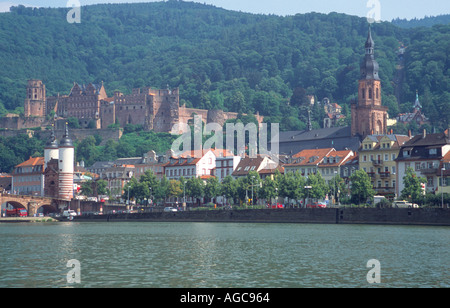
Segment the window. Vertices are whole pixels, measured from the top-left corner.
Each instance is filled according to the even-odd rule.
[[[420,162],[416,162],[415,165],[415,170],[417,171],[421,169],[420,166]]]
[[[434,149],[430,149],[429,152],[430,155],[437,155],[437,150],[435,147]]]

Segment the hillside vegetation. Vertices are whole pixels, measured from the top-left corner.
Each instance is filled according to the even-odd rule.
[[[326,15],[314,13],[289,16],[261,15],[230,11],[207,5],[172,0],[172,1],[135,4],[112,4],[81,7],[81,24],[69,24],[66,19],[69,8],[62,9],[13,7],[11,13],[0,13],[0,114],[22,108],[25,95],[25,86],[28,79],[42,79],[46,85],[48,95],[67,94],[74,83],[104,82],[110,96],[117,89],[127,93],[134,87],[150,86],[155,88],[180,87],[181,104],[198,108],[227,110],[246,113],[260,112],[268,121],[279,122],[284,130],[304,129],[306,120],[305,95],[315,95],[319,101],[326,97],[344,106],[344,112],[348,114],[351,100],[356,98],[359,64],[363,57],[368,28],[367,19],[335,13]],[[450,116],[450,88],[448,51],[450,47],[450,25],[406,29],[386,22],[372,25],[383,88],[383,101],[392,117],[411,110],[418,89],[425,114],[432,120],[432,126],[438,130],[448,127]],[[398,59],[397,52],[401,44],[406,45],[404,80],[397,100],[395,94]],[[321,112],[313,109],[314,127],[322,125]]]

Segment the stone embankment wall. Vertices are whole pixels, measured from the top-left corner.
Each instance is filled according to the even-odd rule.
[[[329,209],[300,209],[232,210],[191,211],[183,212],[155,212],[128,214],[112,214],[85,216],[76,217],[73,221],[107,221],[111,222],[118,221],[166,222],[222,222],[275,223],[307,223],[330,224],[381,224],[404,225],[423,225],[450,226],[450,209],[377,209],[343,208],[335,209],[331,208]]]

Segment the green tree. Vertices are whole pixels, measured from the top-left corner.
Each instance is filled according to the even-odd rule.
[[[166,177],[165,174],[161,180],[160,180],[158,184],[154,190],[152,190],[151,195],[156,202],[162,201],[166,199],[167,196],[169,196],[169,192],[170,182]]]
[[[358,170],[350,177],[351,185],[351,199],[353,203],[358,204],[365,204],[369,200],[373,199],[375,192],[373,189],[372,184],[368,175],[364,170]]]
[[[412,168],[408,168],[405,175],[403,179],[404,184],[404,188],[401,192],[401,197],[415,203],[419,203],[422,198],[422,192],[421,185],[422,183],[426,183],[426,178],[420,177],[417,176]]]
[[[207,179],[206,184],[204,187],[204,195],[206,199],[213,199],[220,195],[221,190],[220,188],[220,184],[217,178],[216,177],[212,177]]]
[[[170,197],[181,197],[183,194],[183,190],[180,181],[176,180],[169,180],[168,195]]]
[[[278,193],[278,184],[277,179],[272,179],[271,177],[267,177],[263,180],[262,185],[259,194],[260,197],[266,199],[266,203],[270,203],[271,204],[273,200],[277,197]]]
[[[186,190],[186,195],[191,197],[198,200],[196,201],[199,203],[201,201],[197,199],[203,198],[204,194],[204,183],[202,179],[198,177],[190,177],[186,182],[185,188]]]
[[[106,180],[100,179],[96,181],[96,187],[98,196],[99,195],[103,195],[107,194],[107,188],[108,182]]]
[[[221,193],[226,199],[228,204],[232,204],[234,203],[234,199],[237,198],[237,182],[234,178],[229,175],[223,179],[223,180],[221,184]]]
[[[81,184],[81,188],[80,191],[82,195],[87,196],[92,196],[94,191],[94,182],[91,180],[87,180],[89,181],[86,181]]]
[[[319,172],[317,173],[308,175],[307,181],[307,185],[312,187],[311,188],[309,192],[309,197],[311,198],[318,199],[324,199],[328,191],[328,186],[323,178]]]
[[[332,178],[329,182],[329,188],[328,193],[330,196],[334,196],[334,201],[335,199],[337,203],[339,200],[339,196],[340,196],[342,192],[346,191],[346,187],[344,179],[341,178],[339,174],[336,175],[336,176]]]

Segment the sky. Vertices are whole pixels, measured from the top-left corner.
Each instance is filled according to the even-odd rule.
[[[219,7],[230,10],[254,13],[285,15],[294,15],[298,13],[318,12],[326,14],[332,12],[344,13],[364,17],[373,17],[377,20],[390,21],[398,17],[404,19],[422,18],[426,16],[435,16],[443,14],[450,14],[450,0],[201,0],[196,2],[210,4]],[[20,4],[27,6],[42,7],[72,7],[71,2],[79,2],[81,6],[102,3],[122,3],[145,2],[152,2],[152,0],[41,0],[0,0],[0,12],[8,11],[10,6]]]

